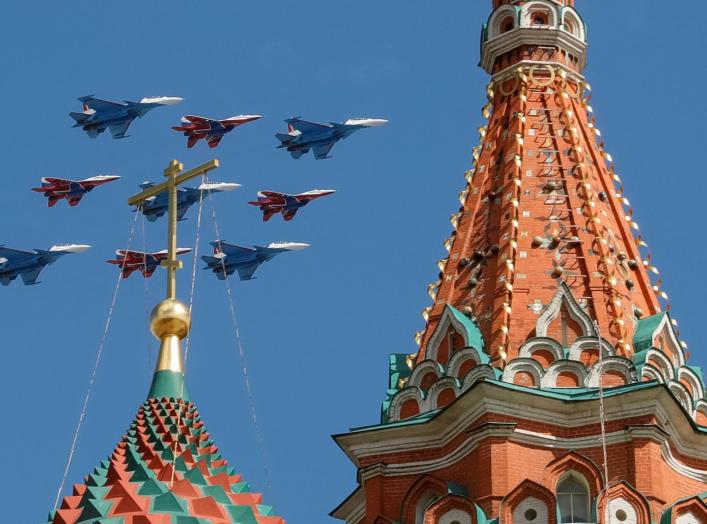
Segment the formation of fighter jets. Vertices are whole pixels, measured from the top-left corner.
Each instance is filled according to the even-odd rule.
[[[78,98],[82,105],[82,112],[69,112],[76,128],[80,128],[91,138],[96,138],[108,128],[113,139],[128,138],[127,131],[133,122],[155,108],[181,103],[183,98],[170,96],[146,97],[136,101],[110,101],[90,95]],[[295,160],[311,151],[316,160],[331,159],[330,152],[334,145],[360,129],[381,126],[389,122],[383,119],[364,118],[350,119],[340,123],[321,124],[294,117],[286,120],[288,133],[277,133],[278,148],[286,149]],[[300,250],[310,246],[304,243],[276,242],[263,246],[243,247],[218,240],[210,244],[214,247],[214,254],[201,257],[209,270],[222,280],[237,271],[240,280],[252,280],[254,272],[263,263],[284,252]],[[66,254],[82,252],[91,247],[84,244],[58,244],[46,250],[23,251],[0,246],[0,284],[7,286],[19,276],[25,285],[35,284],[42,269]],[[226,135],[241,125],[261,119],[261,115],[252,114],[219,119],[187,114],[181,118],[180,125],[171,128],[187,137],[187,148],[192,148],[203,139],[210,149],[217,147]],[[63,198],[71,208],[77,206],[86,194],[99,186],[118,180],[120,176],[98,175],[81,180],[52,177],[41,178],[41,186],[30,188],[46,197],[50,208]],[[284,221],[291,221],[300,209],[313,200],[336,193],[333,189],[315,189],[297,194],[262,190],[257,193],[257,200],[248,203],[259,208],[266,223],[274,214],[281,214]],[[137,271],[148,279],[167,256],[167,251],[147,252],[119,248],[115,258],[106,262],[118,266],[124,279]],[[238,183],[206,182],[196,187],[180,187],[177,191],[177,220],[183,220],[189,208],[209,194],[231,191],[240,187]],[[161,193],[148,199],[133,211],[143,214],[148,221],[154,222],[168,212],[168,195]],[[144,189],[154,186],[154,182],[145,182],[139,186]],[[178,248],[178,255],[190,252],[190,248]]]

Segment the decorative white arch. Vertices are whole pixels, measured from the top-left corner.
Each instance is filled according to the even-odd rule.
[[[471,347],[467,347],[454,353],[447,366],[445,374],[450,376],[459,378],[458,375],[461,368],[465,363],[471,360],[475,362],[476,366],[482,365],[482,360],[477,349]]]
[[[438,379],[445,374],[441,365],[435,361],[427,359],[419,363],[413,370],[408,381],[408,385],[414,387],[420,387],[422,379],[430,372],[434,372]]]
[[[494,369],[490,366],[486,364],[481,365],[476,367],[469,372],[464,378],[461,387],[462,392],[470,388],[476,383],[485,379],[494,380],[496,377]]]
[[[684,380],[690,384],[692,388],[692,397],[694,402],[703,399],[705,394],[703,384],[700,378],[693,370],[686,366],[683,366],[678,369],[677,380]]]
[[[570,372],[576,375],[580,386],[586,384],[588,372],[585,366],[580,362],[568,360],[562,360],[554,363],[548,368],[541,382],[541,386],[551,388],[558,387],[556,384],[558,375],[564,372]]]
[[[488,23],[488,41],[502,34],[502,29],[501,25],[507,18],[512,17],[515,29],[518,27],[518,19],[515,6],[510,5],[504,5],[495,11],[491,16]]]
[[[562,21],[561,28],[583,41],[586,42],[585,25],[581,18],[575,9],[568,6],[563,9],[562,14]],[[572,31],[568,31],[565,24],[568,22],[572,25],[573,29]]]
[[[536,351],[541,350],[545,350],[550,351],[553,355],[554,361],[561,360],[565,358],[563,347],[559,342],[552,338],[548,337],[535,337],[526,341],[521,347],[519,351],[519,356],[525,358],[532,358],[532,354]]]
[[[675,372],[672,361],[661,350],[654,348],[647,349],[645,360],[646,364],[650,364],[660,372],[663,377],[663,382],[667,382],[675,378]]]
[[[603,374],[610,371],[620,373],[624,378],[627,384],[637,382],[636,371],[633,362],[626,358],[617,356],[607,357],[603,359]],[[585,382],[585,386],[592,388],[599,387],[600,367],[598,361],[590,370]]]
[[[642,367],[641,374],[641,381],[645,378],[650,380],[654,380],[660,383],[665,383],[666,379],[658,368],[650,364],[647,364]]]
[[[422,391],[416,387],[408,387],[396,393],[391,400],[388,415],[390,420],[395,421],[400,420],[400,411],[403,404],[408,400],[413,399],[417,401],[421,413],[425,411],[423,408],[423,398]]]
[[[691,416],[694,419],[694,409],[692,397],[686,387],[678,381],[673,380],[668,383],[668,387],[671,392],[675,397]]]
[[[532,15],[540,10],[544,13],[548,13],[548,26],[555,28],[559,25],[558,23],[559,17],[558,10],[558,6],[549,0],[533,0],[522,6],[520,20],[521,18],[521,27],[532,27]]]
[[[547,306],[536,322],[536,336],[541,337],[546,337],[550,325],[560,313],[563,305],[567,307],[570,317],[578,323],[582,328],[583,336],[596,336],[594,324],[588,314],[582,309],[574,298],[570,289],[563,281],[552,300]]]
[[[454,377],[443,377],[433,384],[428,390],[424,404],[425,408],[424,411],[429,411],[437,409],[438,398],[440,393],[448,389],[454,390],[455,398],[458,397],[459,389],[459,382]]]
[[[526,372],[533,376],[535,387],[540,387],[545,373],[544,368],[535,360],[531,358],[517,358],[508,363],[508,364],[503,371],[502,381],[509,383],[514,383],[515,375],[519,372]]]
[[[578,338],[571,346],[569,351],[568,360],[581,361],[581,354],[588,349],[596,349],[598,344],[599,340],[596,336],[592,337],[587,336]],[[604,358],[615,355],[615,348],[606,340],[602,338],[601,343],[602,355]]]

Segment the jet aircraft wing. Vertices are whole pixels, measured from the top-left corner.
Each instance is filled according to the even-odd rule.
[[[290,209],[292,210],[283,211],[282,215],[285,221],[289,221],[293,219],[297,213],[297,209]]]
[[[184,216],[188,210],[190,206],[191,205],[184,205],[182,206],[178,206],[177,213],[177,220],[182,220]],[[164,211],[161,215],[158,216],[160,216],[164,215]]]
[[[129,120],[121,123],[115,124],[109,126],[112,137],[115,139],[126,138],[126,133],[129,127],[133,120]]]
[[[335,140],[325,144],[319,145],[313,147],[313,153],[316,159],[323,159],[330,158],[328,155],[331,150],[335,144]]]
[[[83,97],[78,100],[83,102],[86,106],[97,111],[102,111],[113,110],[125,107],[125,105],[120,103],[105,100],[91,97]]]
[[[214,135],[216,136],[212,136],[207,139],[208,145],[210,148],[214,148],[218,146],[222,139],[224,135]]]
[[[52,184],[59,185],[66,185],[70,184],[73,180],[50,177],[43,177],[41,180],[42,183]]]
[[[35,256],[36,253],[8,248],[4,247],[0,247],[0,257],[4,258],[11,262],[21,261],[29,259]]]
[[[327,129],[331,126],[294,118],[292,119],[288,119],[287,122],[293,129],[300,131],[304,133],[306,132],[319,131],[323,129]]]
[[[35,267],[24,271],[20,273],[23,281],[24,285],[31,285],[37,283],[37,279],[40,273],[44,266],[39,265]]]
[[[222,242],[212,242],[211,245],[218,249],[227,255],[235,255],[252,254],[256,251],[255,249]]]
[[[257,269],[261,263],[253,263],[247,265],[237,266],[236,270],[237,270],[239,277],[241,281],[254,279],[252,276]]]

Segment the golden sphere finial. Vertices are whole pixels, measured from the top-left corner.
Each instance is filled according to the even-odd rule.
[[[189,332],[190,324],[190,316],[188,307],[181,302],[175,299],[165,299],[157,305],[152,311],[150,317],[150,330],[156,338],[161,339],[172,334],[180,339],[185,338]]]

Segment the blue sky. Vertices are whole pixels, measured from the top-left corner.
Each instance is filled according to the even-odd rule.
[[[482,119],[486,74],[477,67],[479,26],[488,15],[490,1],[380,1],[134,2],[4,2],[0,8],[0,89],[4,102],[0,141],[4,188],[1,243],[17,248],[46,248],[57,242],[90,243],[92,251],[67,257],[45,271],[39,286],[0,288],[3,366],[0,393],[7,409],[0,500],[5,522],[40,522],[53,505],[115,284],[115,267],[103,262],[126,243],[133,217],[125,202],[144,179],[158,180],[169,159],[179,158],[188,168],[217,156],[222,165],[212,179],[242,183],[242,190],[214,197],[223,239],[244,244],[286,240],[312,243],[310,250],[281,256],[261,268],[253,282],[231,280],[272,481],[268,487],[249,411],[223,284],[199,269],[187,379],[193,397],[221,451],[290,523],[329,523],[328,513],[355,487],[355,470],[328,435],[376,422],[385,389],[387,354],[414,351],[412,336],[423,324],[419,313],[429,302],[425,285],[435,279],[449,225]],[[587,74],[595,90],[592,105],[658,267],[695,364],[707,365],[703,311],[704,220],[705,68],[705,3],[692,0],[690,17],[669,16],[662,1],[577,3],[589,25],[591,45]],[[164,274],[158,273],[148,284],[134,276],[123,283],[67,486],[78,481],[111,451],[147,393],[157,345],[147,330],[146,313],[164,294]],[[131,127],[132,138],[90,140],[72,125],[67,113],[80,107],[75,97],[91,94],[118,99],[172,94],[187,99],[181,106],[157,109]],[[274,133],[285,128],[282,119],[294,115],[325,121],[361,116],[389,118],[389,126],[360,132],[333,150],[334,159],[316,162],[309,156],[296,161],[275,147]],[[186,151],[183,137],[169,129],[185,112],[223,117],[254,112],[267,117],[230,134],[215,152],[202,146]],[[28,190],[44,175],[83,178],[101,173],[121,175],[122,180],[94,191],[77,209],[62,203],[49,210],[41,196]],[[295,192],[316,188],[337,188],[337,194],[313,203],[287,225],[277,217],[263,225],[258,211],[245,203],[261,189]],[[145,225],[145,245],[155,250],[164,248],[165,222]],[[180,245],[193,246],[196,221],[194,208],[180,228]],[[201,241],[215,240],[208,204]],[[180,272],[180,297],[188,299],[190,269]],[[140,222],[133,246],[143,246]]]

